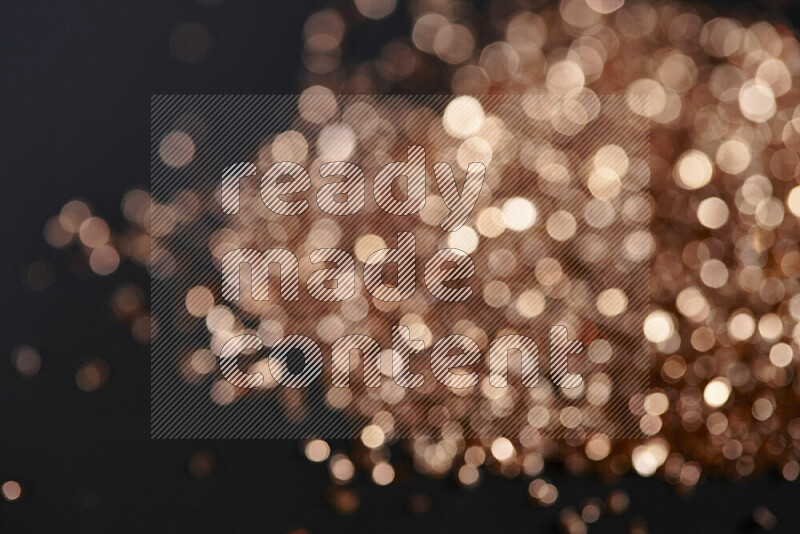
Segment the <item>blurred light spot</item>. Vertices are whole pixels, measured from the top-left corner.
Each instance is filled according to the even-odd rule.
[[[447,239],[448,247],[459,249],[469,254],[473,252],[477,249],[479,242],[479,236],[471,227],[464,225],[459,230],[449,233]]]
[[[180,61],[190,63],[196,63],[201,61],[209,55],[213,45],[213,37],[208,27],[203,24],[195,22],[186,22],[176,27],[172,32],[169,43],[170,51],[174,58]]]
[[[353,0],[358,11],[365,17],[376,20],[384,18],[391,14],[395,10],[397,1],[395,0]]]
[[[11,502],[18,500],[22,495],[22,487],[18,482],[11,480],[4,482],[0,488],[0,492],[6,501]]]
[[[675,176],[677,184],[686,189],[697,189],[706,185],[710,182],[713,172],[713,165],[709,157],[704,153],[698,150],[692,149],[683,154],[677,163]]]
[[[92,392],[102,387],[108,379],[110,371],[107,363],[100,359],[96,359],[82,365],[76,373],[75,380],[78,387],[85,392]]]
[[[710,197],[700,202],[697,209],[697,216],[700,223],[704,226],[711,229],[718,229],[725,225],[729,216],[729,210],[726,203],[722,199],[715,197]]]
[[[323,462],[328,459],[330,452],[330,448],[327,442],[319,439],[315,439],[308,442],[305,447],[305,456],[311,461],[317,463]]]
[[[180,131],[174,131],[163,138],[159,147],[159,153],[161,158],[165,165],[175,168],[183,167],[191,163],[194,158],[195,152],[195,145],[193,139],[187,133]]]
[[[703,393],[703,397],[707,405],[713,408],[717,408],[725,404],[730,396],[731,390],[731,383],[725,378],[715,378],[706,385]]]
[[[537,217],[537,210],[533,203],[528,199],[521,197],[515,197],[505,201],[502,208],[503,221],[506,227],[512,230],[520,232],[529,229],[536,223]]]
[[[443,116],[443,125],[446,132],[453,137],[464,139],[469,137],[477,133],[483,125],[485,121],[485,116],[483,108],[479,101],[473,97],[469,96],[460,96],[453,99],[446,107]]]
[[[12,351],[12,363],[17,371],[24,376],[30,377],[36,375],[39,371],[41,367],[41,358],[38,352],[32,347],[26,345],[18,347]]]

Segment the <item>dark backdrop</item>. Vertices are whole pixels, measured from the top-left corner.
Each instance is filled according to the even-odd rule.
[[[70,198],[85,197],[117,230],[123,226],[118,203],[126,190],[149,183],[149,96],[161,93],[284,93],[297,91],[302,24],[308,14],[326,5],[319,1],[225,0],[212,6],[190,0],[87,1],[1,0],[0,11],[0,171],[2,190],[1,228],[4,247],[0,349],[0,480],[20,480],[25,498],[13,503],[0,502],[0,532],[228,532],[241,527],[276,533],[303,526],[313,532],[500,531],[553,532],[558,509],[621,486],[631,494],[631,508],[626,514],[601,520],[589,532],[624,532],[633,517],[644,517],[651,532],[740,532],[755,528],[750,519],[755,506],[766,505],[778,518],[777,531],[798,532],[800,488],[770,473],[744,482],[707,481],[690,497],[678,497],[667,483],[631,476],[609,487],[591,478],[569,478],[555,465],[546,472],[561,493],[556,507],[539,509],[526,501],[526,481],[488,477],[476,490],[462,491],[451,480],[435,481],[413,474],[389,487],[379,488],[360,477],[354,484],[361,496],[361,508],[352,516],[337,515],[325,499],[326,469],[305,461],[293,441],[149,441],[149,348],[132,340],[128,328],[112,319],[108,304],[112,291],[126,280],[147,287],[144,270],[129,265],[107,278],[74,276],[69,270],[69,253],[48,248],[42,237],[42,224]],[[196,64],[179,63],[171,56],[168,43],[171,30],[185,21],[199,21],[210,27],[216,42],[209,59]],[[103,389],[87,394],[75,387],[74,372],[81,363],[101,357],[109,362],[112,377]],[[25,381],[13,370],[8,355],[20,344],[33,344],[43,356],[42,372]],[[351,53],[372,56],[379,41],[403,28],[403,13],[359,36]],[[45,291],[32,292],[21,283],[26,266],[42,258],[55,269],[55,282]],[[209,477],[197,480],[187,472],[187,457],[200,448],[214,451],[218,464]],[[421,516],[408,513],[408,499],[417,492],[431,495],[432,508]],[[796,18],[798,7],[767,10],[758,3],[755,11]]]

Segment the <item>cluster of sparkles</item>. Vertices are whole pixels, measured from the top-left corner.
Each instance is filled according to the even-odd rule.
[[[241,400],[250,392],[232,385],[217,372],[214,356],[232,336],[253,332],[268,346],[287,333],[302,333],[318,339],[326,352],[338,337],[356,331],[389,346],[390,325],[402,324],[429,349],[434,340],[453,333],[471,337],[484,352],[492,338],[518,333],[540,335],[541,325],[565,325],[573,336],[586,340],[588,357],[572,370],[585,373],[586,386],[560,392],[548,382],[528,392],[519,386],[519,362],[509,364],[512,385],[505,389],[490,386],[484,363],[475,369],[482,378],[480,386],[454,391],[441,387],[431,374],[419,390],[408,390],[387,379],[393,370],[388,351],[383,354],[381,371],[387,378],[377,390],[356,383],[347,388],[328,386],[324,402],[330,407],[379,426],[389,438],[437,434],[449,440],[506,433],[532,446],[544,435],[571,434],[581,442],[587,433],[630,434],[651,422],[623,407],[622,416],[609,409],[612,388],[636,374],[638,391],[645,393],[649,361],[641,339],[641,324],[647,311],[646,272],[652,241],[646,230],[651,210],[646,192],[646,132],[615,144],[591,136],[592,131],[625,130],[627,115],[618,113],[622,99],[603,100],[584,93],[573,103],[605,128],[596,126],[579,113],[560,112],[556,121],[541,120],[547,98],[479,100],[465,95],[448,101],[439,112],[412,101],[360,99],[337,100],[320,92],[300,95],[292,128],[270,137],[254,148],[253,159],[262,170],[277,161],[296,161],[313,170],[329,160],[359,161],[368,177],[399,148],[413,142],[428,145],[429,160],[447,159],[462,173],[472,160],[491,166],[470,221],[455,232],[444,232],[438,225],[448,210],[430,181],[421,213],[404,221],[417,240],[417,279],[424,260],[436,248],[455,247],[471,255],[477,268],[470,282],[474,295],[466,303],[441,303],[421,286],[409,300],[388,303],[370,297],[358,279],[354,296],[342,302],[319,302],[302,295],[299,302],[281,304],[279,299],[256,301],[245,284],[242,299],[232,303],[220,299],[218,264],[227,251],[244,247],[262,250],[279,246],[300,255],[299,279],[307,279],[313,267],[303,257],[314,249],[335,247],[347,250],[362,265],[373,251],[387,247],[398,223],[372,203],[351,217],[328,217],[312,207],[314,219],[281,216],[264,209],[252,183],[242,185],[240,213],[199,231],[197,221],[219,212],[219,199],[207,189],[185,190],[154,204],[147,227],[152,236],[151,259],[153,276],[174,281],[182,298],[175,328],[191,333],[200,328],[208,344],[178,354],[180,373],[191,383],[206,383],[212,375],[211,400],[224,406]],[[261,359],[239,364],[265,377],[261,389],[282,401],[288,418],[304,417],[304,393],[276,387],[282,367],[260,352]],[[178,170],[191,164],[196,154],[191,132],[175,130],[159,141],[159,163]],[[186,250],[208,249],[205,274],[187,268]],[[539,172],[542,191],[533,197],[527,180],[507,179]],[[560,195],[567,198],[560,207],[549,199]],[[154,330],[160,329],[161,316],[154,314]],[[629,348],[637,358],[621,358]],[[392,110],[406,105],[400,117]],[[197,246],[180,248],[189,239]],[[520,104],[527,112],[520,121]]]
[[[544,458],[558,457],[575,474],[591,469],[613,477],[632,469],[645,477],[658,473],[679,488],[692,488],[706,472],[721,472],[737,478],[774,465],[788,481],[800,476],[800,390],[798,346],[800,342],[800,186],[800,45],[788,28],[760,21],[749,24],[677,3],[570,0],[528,11],[513,2],[493,1],[481,16],[464,2],[423,0],[413,3],[411,35],[388,42],[374,58],[364,62],[320,61],[312,42],[327,34],[340,46],[366,22],[350,11],[327,9],[310,16],[306,26],[306,91],[359,92],[418,92],[420,87],[457,94],[531,94],[620,93],[647,95],[650,103],[632,110],[651,119],[652,255],[652,310],[642,327],[655,349],[650,394],[631,398],[630,407],[651,422],[641,429],[654,435],[637,443],[615,442],[601,435],[590,436],[582,443],[539,443],[533,449],[509,437],[457,446],[457,455],[437,454],[447,443],[411,442],[416,467],[422,472],[454,471],[462,485],[473,485],[480,476],[470,467],[481,464],[503,473],[537,476]]]
[[[409,8],[413,20],[408,37],[392,40],[371,60],[351,63],[343,52],[349,33],[401,9],[391,0],[357,0],[351,9],[318,11],[305,23],[305,94],[409,92],[448,92],[459,94],[573,95],[580,106],[562,112],[567,130],[580,122],[596,95],[625,92],[649,97],[647,106],[633,96],[628,103],[633,112],[651,119],[650,240],[637,249],[652,265],[651,311],[640,328],[654,347],[650,394],[633,396],[628,408],[640,417],[644,439],[618,442],[599,432],[556,441],[529,432],[530,425],[491,439],[466,439],[445,431],[441,437],[404,440],[416,471],[436,477],[452,475],[464,488],[477,485],[486,472],[529,477],[532,502],[545,506],[555,503],[559,490],[541,475],[547,461],[561,461],[571,474],[592,472],[611,480],[633,470],[643,476],[659,475],[682,491],[692,489],[709,471],[740,478],[773,466],[790,482],[800,476],[800,356],[800,246],[800,86],[800,44],[788,29],[763,22],[748,24],[675,3],[569,0],[536,9],[521,9],[518,3],[493,0],[481,16],[463,1],[421,0]],[[103,276],[115,271],[123,258],[146,264],[150,232],[147,193],[132,191],[122,205],[132,227],[123,234],[112,235],[106,223],[80,202],[71,202],[45,227],[46,240],[59,248],[78,240],[92,271]],[[392,484],[400,467],[391,463],[392,419],[386,412],[365,427],[353,452],[333,451],[323,439],[305,442],[302,449],[310,461],[327,463],[333,484],[330,499],[336,509],[348,514],[358,508],[358,495],[347,486],[358,468],[367,470],[377,485]],[[126,285],[113,296],[112,307],[142,341],[149,340],[149,319],[140,290]],[[566,532],[581,532],[603,512],[625,509],[627,497],[612,493],[605,502],[590,500],[580,510],[564,509],[559,520]],[[189,313],[213,322],[230,321],[207,288],[199,288],[185,303]],[[162,152],[165,164],[179,168],[191,162],[195,148],[189,134],[176,131]],[[271,140],[268,158],[298,160],[310,141],[290,132]],[[466,248],[504,225],[502,208],[487,213],[472,234],[458,237]],[[91,361],[75,378],[82,389],[91,390],[109,374],[106,365]],[[213,352],[199,348],[188,361],[187,373],[202,377],[214,371]],[[22,346],[13,356],[22,375],[36,374],[42,361],[33,349]],[[317,139],[317,150],[342,151],[341,130]],[[213,468],[213,457],[201,452],[189,469],[199,476]],[[378,236],[363,236],[360,243],[365,253],[381,246]],[[319,109],[308,109],[305,119],[323,124],[331,120]],[[537,311],[541,295],[529,295],[519,310]],[[608,297],[598,308],[614,315],[618,299]],[[32,265],[28,275],[32,288],[42,276],[41,266]],[[487,304],[504,293],[499,285],[483,294]],[[556,240],[569,225],[560,221],[549,234]],[[467,146],[471,158],[486,146]],[[271,223],[269,230],[277,240],[282,229]],[[361,306],[352,306],[348,313],[361,317]],[[424,495],[413,505],[426,510]],[[267,321],[265,328],[279,328],[278,321]],[[211,397],[229,398],[220,388]],[[497,258],[501,272],[508,258]],[[608,187],[599,177],[600,195]],[[330,227],[310,229],[324,235]],[[193,203],[189,193],[180,202]]]

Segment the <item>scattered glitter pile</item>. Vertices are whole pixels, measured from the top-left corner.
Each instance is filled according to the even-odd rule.
[[[305,27],[305,94],[410,92],[419,93],[606,94],[624,92],[649,96],[649,107],[630,102],[634,112],[651,118],[651,246],[647,251],[652,266],[651,311],[642,327],[654,349],[650,394],[633,397],[628,408],[648,423],[640,425],[649,436],[637,441],[614,441],[600,434],[565,440],[525,439],[522,429],[491,440],[421,439],[403,441],[417,471],[439,478],[452,473],[464,488],[478,484],[486,472],[530,477],[530,499],[543,507],[557,502],[558,488],[540,476],[546,461],[561,461],[572,474],[592,472],[610,480],[632,470],[643,476],[658,475],[683,491],[692,489],[708,472],[740,477],[774,467],[790,482],[800,476],[800,284],[800,86],[800,44],[788,29],[761,21],[748,26],[730,18],[717,18],[702,7],[609,0],[571,0],[529,11],[512,2],[493,0],[481,15],[465,2],[423,0],[413,4],[410,37],[390,41],[372,59],[358,63],[347,59],[348,36],[397,10],[394,0],[359,0],[342,11],[327,9],[310,16]],[[124,260],[148,263],[148,193],[136,190],[124,197],[123,210],[132,227],[117,235],[81,201],[71,201],[44,229],[48,242],[59,248],[77,242],[88,265],[98,275],[112,274]],[[323,439],[302,444],[310,461],[327,463],[333,483],[330,498],[336,509],[346,514],[358,508],[358,495],[347,486],[358,468],[368,471],[376,484],[391,484],[399,467],[392,463],[386,429],[375,420],[350,452],[333,451]],[[111,308],[141,342],[149,341],[149,317],[141,290],[125,285],[112,296]],[[628,497],[615,492],[604,502],[589,501],[580,510],[564,509],[559,520],[566,532],[582,532],[605,511],[624,510]],[[86,392],[101,386],[110,371],[103,361],[94,361],[79,369],[76,381]],[[22,346],[13,357],[20,374],[36,374],[42,361],[34,349]],[[215,369],[208,350],[190,364],[200,377]],[[213,469],[213,455],[192,458],[192,473]],[[32,265],[27,275],[32,288],[42,284],[42,266]],[[765,508],[753,516],[758,525],[775,521]],[[422,510],[431,505],[421,495],[411,507]],[[18,486],[3,488],[3,496],[19,495]]]
[[[650,419],[656,435],[635,444],[589,438],[585,443],[542,443],[532,449],[504,438],[478,444],[461,444],[456,456],[438,464],[435,443],[412,442],[416,468],[423,472],[454,469],[463,485],[477,482],[475,467],[489,463],[496,471],[534,476],[541,470],[542,458],[560,457],[571,472],[597,471],[614,476],[632,469],[646,477],[657,472],[679,488],[692,488],[707,471],[742,477],[769,466],[777,466],[787,481],[800,476],[800,390],[798,346],[800,339],[800,226],[800,87],[800,45],[789,29],[760,21],[748,26],[729,18],[716,17],[707,8],[668,3],[624,2],[612,0],[567,0],[538,9],[524,10],[513,2],[491,1],[481,15],[465,2],[434,0],[413,2],[411,36],[390,41],[372,59],[358,63],[346,60],[347,39],[373,18],[393,12],[394,0],[365,0],[346,10],[325,9],[310,16],[305,25],[306,92],[346,93],[443,91],[458,94],[560,94],[587,90],[602,94],[626,92],[649,96],[649,106],[633,110],[652,119],[651,167],[652,223],[652,311],[642,328],[655,349],[650,395],[632,398],[629,409]],[[531,484],[531,495],[547,495],[546,486]]]

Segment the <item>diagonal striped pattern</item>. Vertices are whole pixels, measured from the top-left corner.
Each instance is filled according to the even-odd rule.
[[[389,163],[382,167],[375,176],[374,183],[374,198],[378,206],[387,213],[400,216],[407,216],[421,211],[425,205],[426,189],[425,148],[421,146],[409,146],[407,160]],[[406,177],[405,199],[401,200],[394,194],[393,185],[397,183],[397,177]]]
[[[421,388],[425,382],[424,374],[416,373],[411,370],[411,360],[413,356],[419,359],[425,348],[424,341],[411,338],[410,329],[406,326],[392,326],[392,365],[391,369],[394,382],[401,387],[406,388]]]
[[[290,216],[302,214],[308,209],[310,203],[305,199],[290,201],[283,200],[282,196],[306,192],[310,189],[311,183],[308,171],[300,165],[294,162],[276,162],[265,172],[260,181],[260,194],[265,206],[272,212],[281,215]],[[288,176],[291,180],[282,180]]]
[[[415,265],[416,261],[416,242],[414,234],[410,232],[398,232],[396,247],[377,250],[367,258],[364,267],[364,283],[371,296],[379,301],[395,302],[409,299],[415,291],[416,287]],[[383,275],[385,266],[390,263],[396,264],[397,282],[393,285],[388,284]]]
[[[436,252],[426,261],[424,274],[426,287],[435,298],[447,302],[462,302],[468,300],[473,294],[472,288],[469,284],[458,287],[447,287],[444,282],[455,282],[471,278],[475,273],[474,263],[467,253],[459,249],[447,248]]]
[[[479,345],[471,338],[461,335],[449,335],[437,341],[431,352],[430,366],[433,375],[441,384],[448,388],[460,389],[476,387],[480,378],[475,371],[455,373],[451,369],[471,366],[480,362],[481,357]]]
[[[324,178],[342,176],[344,180],[324,184],[319,187],[316,196],[317,204],[320,210],[328,214],[341,216],[357,214],[365,208],[365,197],[366,179],[364,173],[358,165],[348,162],[327,162],[320,167],[320,176]]]
[[[257,168],[255,164],[248,162],[241,162],[232,165],[224,169],[222,173],[221,188],[221,204],[223,213],[231,215],[238,214],[240,208],[239,197],[240,185],[242,178],[255,176],[257,172]]]
[[[639,419],[627,402],[649,387],[649,347],[640,328],[649,308],[649,265],[626,254],[628,248],[646,246],[634,236],[647,234],[647,223],[624,217],[625,202],[648,189],[648,119],[631,113],[626,100],[647,100],[636,95],[603,97],[588,123],[575,126],[564,119],[564,97],[491,95],[475,97],[493,121],[475,135],[492,140],[491,160],[480,166],[457,156],[464,141],[430,125],[430,117],[441,117],[452,97],[427,95],[405,97],[304,95],[300,117],[297,96],[200,96],[154,96],[151,107],[152,214],[151,293],[154,327],[151,363],[151,436],[158,438],[258,438],[353,437],[378,413],[390,413],[396,421],[390,437],[434,435],[441,431],[425,415],[445,405],[465,436],[511,435],[528,422],[535,409],[538,432],[553,438],[598,431],[617,438],[640,436]],[[398,234],[414,236],[411,292],[403,285],[405,300],[376,299],[365,283],[383,297],[397,296],[398,289],[384,284],[369,260],[349,266],[359,236],[378,235],[389,249],[399,247]],[[482,352],[481,361],[463,370],[477,372],[478,384],[458,390],[441,385],[430,364],[435,345],[455,334],[474,340]],[[616,216],[602,229],[587,224],[581,216],[592,195],[586,167],[600,148],[611,143],[624,151],[602,164],[611,169],[626,167],[615,195],[605,200]],[[581,374],[584,382],[565,396],[552,382],[549,327],[564,324],[570,339],[583,341],[583,352],[568,356],[568,371]],[[488,207],[501,211],[505,198],[526,197],[536,207],[536,222],[526,231],[482,232],[481,220]],[[499,358],[507,358],[506,388],[490,386],[490,347],[508,346],[507,336],[527,337],[538,344],[538,359],[507,348]],[[463,231],[475,233],[478,245],[469,254],[473,266],[420,272],[427,261],[447,265],[436,249],[453,249]],[[291,129],[307,141],[307,154],[290,165],[274,160],[268,140]],[[193,383],[182,379],[186,360],[197,348],[210,348],[221,357],[218,370]],[[599,292],[613,287],[623,290],[629,302],[626,311],[612,318],[601,315],[593,303]],[[574,238],[562,242],[549,237],[544,224],[557,211],[568,211],[579,222]],[[205,286],[216,296],[213,308],[202,319],[186,314],[184,300],[191,287]],[[163,162],[186,160],[179,144],[160,151],[162,140],[173,131],[187,132],[194,142],[194,159],[184,167],[170,167]],[[455,279],[454,271],[465,278],[455,291],[472,291],[463,301],[442,299],[427,289]],[[601,374],[614,384],[608,402],[593,405],[584,393]],[[269,265],[277,261],[262,254],[280,249],[280,292],[268,293]],[[522,314],[517,298],[530,289],[542,295],[542,311]],[[353,149],[328,161],[320,156],[331,131],[338,133],[336,150]],[[612,347],[609,361],[597,364],[588,357],[597,339]],[[539,277],[552,260],[558,263],[562,281],[547,286]],[[558,415],[572,406],[581,408],[582,422],[566,427]],[[354,294],[345,300],[329,298],[332,278]],[[198,200],[198,212],[184,213],[177,199],[188,193]],[[546,180],[551,164],[567,169],[565,182]],[[225,348],[236,336],[253,336],[252,346]],[[369,123],[347,122],[357,110],[370,109]],[[223,375],[236,369],[246,377],[237,384]],[[390,375],[405,368],[402,380],[409,388],[400,387]],[[505,302],[493,282],[502,282],[510,296]],[[268,207],[266,197],[279,209],[291,208],[286,216]],[[474,207],[469,199],[478,180],[480,187]],[[260,373],[264,381],[253,388],[251,377]],[[512,253],[515,265],[500,260]]]
[[[351,361],[351,355],[355,353],[356,357],[360,357],[362,362],[363,376],[364,385],[369,388],[377,388],[381,386],[381,348],[379,343],[374,339],[368,336],[359,334],[351,334],[337,339],[332,345],[332,383],[334,387],[349,387],[351,370],[354,366]]]
[[[238,366],[238,357],[243,351],[250,350],[256,351],[261,349],[263,345],[262,341],[257,336],[251,335],[240,335],[232,338],[224,345],[220,351],[219,358],[219,368],[225,379],[233,385],[240,388],[251,388],[260,387],[264,382],[264,377],[262,373],[245,373],[240,370]]]
[[[312,264],[327,263],[337,264],[335,268],[320,269],[311,273],[307,280],[306,287],[310,296],[320,301],[344,301],[355,295],[355,263],[351,255],[340,249],[316,249],[309,254],[309,259]],[[334,287],[328,287],[327,283]]]
[[[558,387],[567,388],[575,388],[581,385],[583,381],[580,374],[572,373],[568,371],[569,356],[578,354],[583,350],[583,346],[580,340],[570,340],[567,328],[559,325],[555,325],[550,327],[550,375],[553,381]]]
[[[539,386],[539,353],[538,346],[533,339],[520,335],[508,335],[497,339],[491,343],[489,354],[490,384],[497,388],[508,388],[509,361],[511,352],[519,356],[518,361],[523,386],[535,388]]]
[[[249,264],[251,271],[250,281],[252,298],[256,300],[269,300],[269,265],[277,264],[279,268],[281,285],[281,296],[286,301],[298,301],[299,287],[299,274],[297,257],[290,251],[285,249],[269,249],[262,252],[254,249],[235,249],[225,254],[222,260],[222,295],[225,300],[235,301],[240,299],[241,273],[242,264]]]
[[[305,336],[299,335],[290,335],[281,338],[272,346],[269,361],[269,371],[278,383],[285,387],[296,389],[308,387],[321,377],[323,365],[322,352],[315,341]],[[303,355],[303,370],[299,372],[290,371],[288,360],[293,353]]]
[[[440,191],[442,200],[450,212],[442,221],[440,225],[444,231],[451,232],[458,230],[468,220],[480,194],[486,175],[486,168],[484,164],[479,162],[470,162],[467,168],[463,191],[459,192],[452,167],[447,163],[438,161],[433,167],[435,178]]]

